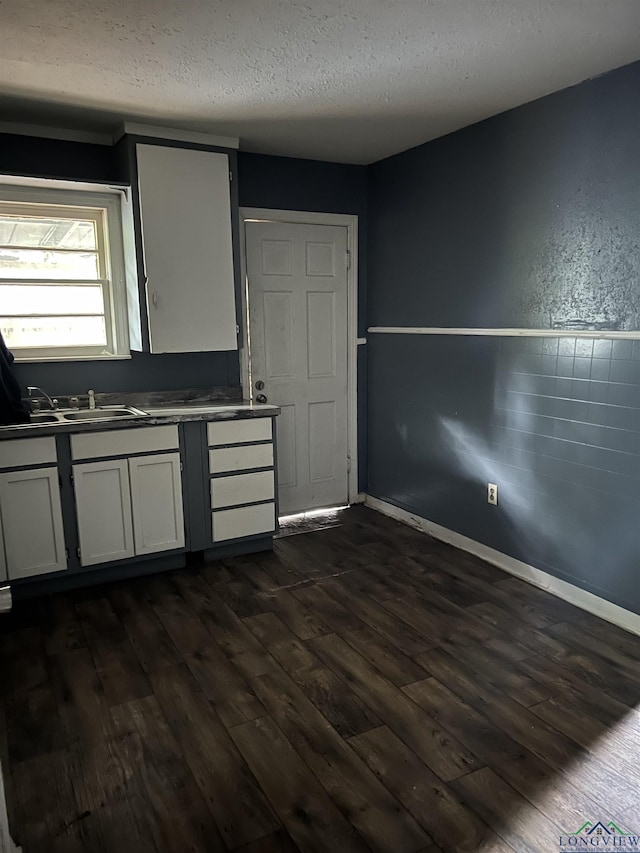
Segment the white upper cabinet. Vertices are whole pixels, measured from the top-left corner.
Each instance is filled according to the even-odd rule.
[[[229,169],[228,155],[222,153],[163,146],[138,144],[136,148],[151,353],[156,353],[236,350],[237,345]]]

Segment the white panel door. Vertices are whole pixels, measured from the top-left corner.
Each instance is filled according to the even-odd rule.
[[[135,547],[136,556],[184,547],[185,540],[182,487],[180,463],[180,453],[170,453],[129,458],[129,467],[132,503]]]
[[[74,486],[80,550],[80,563],[84,566],[129,558],[135,555],[128,465],[126,459],[120,459],[77,464],[73,466]]]
[[[236,350],[237,346],[229,174],[229,162],[227,154],[155,145],[136,145],[143,238],[151,351],[155,353]]]
[[[0,475],[0,502],[7,573],[9,580],[64,570],[67,565],[57,467],[15,471]]]
[[[263,222],[246,222],[251,347],[250,360],[254,394],[263,393],[269,402],[283,408],[277,422],[278,484],[280,514],[299,512],[319,507],[344,504],[348,502],[347,433],[348,401],[348,352],[347,231],[346,227]]]

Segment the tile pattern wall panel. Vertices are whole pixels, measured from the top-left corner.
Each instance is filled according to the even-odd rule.
[[[369,492],[587,589],[640,613],[640,588],[637,569],[640,556],[640,342],[561,338],[394,337],[380,335],[370,338],[370,384],[377,389],[369,404]],[[499,484],[499,508],[486,503],[486,483]]]

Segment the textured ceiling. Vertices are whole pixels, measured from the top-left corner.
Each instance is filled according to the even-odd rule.
[[[368,163],[640,58],[640,0],[203,0],[0,0],[0,115],[3,121],[38,122],[56,126],[106,130],[123,118],[237,136],[246,150],[356,163]]]

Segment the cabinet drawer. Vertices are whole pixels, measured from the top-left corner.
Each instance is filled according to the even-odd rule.
[[[208,423],[207,428],[208,444],[212,446],[234,444],[245,442],[267,441],[272,439],[272,427],[271,418],[263,417],[259,418]]]
[[[235,471],[269,467],[273,467],[273,444],[267,444],[242,446],[234,447],[209,449],[209,463],[210,473],[215,474],[230,471]]]
[[[212,508],[225,507],[271,500],[274,500],[274,471],[265,471],[226,477],[215,478],[211,480],[211,502]]]
[[[275,503],[270,503],[212,512],[212,526],[213,540],[216,542],[266,533],[271,533],[275,531]]]
[[[165,450],[179,449],[178,429],[177,425],[142,427],[143,428],[80,433],[71,436],[71,454],[73,460],[82,459],[95,459],[144,453]]]
[[[55,464],[57,460],[55,438],[51,436],[4,441],[0,441],[0,468],[11,468],[26,467],[47,464]]]

